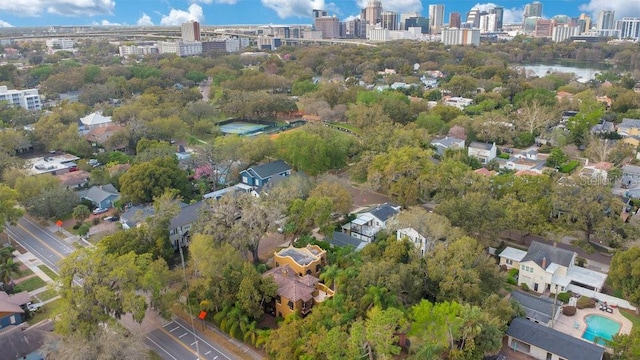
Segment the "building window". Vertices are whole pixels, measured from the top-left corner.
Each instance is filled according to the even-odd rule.
[[[290,301],[289,300],[288,305],[289,309],[292,310],[294,309],[294,303]]]
[[[511,265],[513,265],[513,261],[510,259],[506,259],[506,264]]]

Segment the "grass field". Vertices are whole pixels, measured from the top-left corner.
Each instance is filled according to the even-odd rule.
[[[59,309],[61,304],[61,300],[56,300],[46,304],[42,307],[40,311],[36,312],[32,319],[28,321],[30,324],[34,324],[46,319],[52,319],[59,313]]]
[[[58,295],[58,292],[54,289],[47,289],[47,290],[36,295],[34,296],[36,297],[41,301],[45,301],[50,299]]]
[[[640,316],[636,315],[635,312],[628,310],[624,309],[620,309],[620,313],[632,322],[633,326],[633,328],[637,328],[640,327]]]
[[[44,272],[46,274],[53,280],[57,280],[58,279],[58,275],[46,265],[38,265],[38,268]]]
[[[20,271],[18,279],[19,278],[20,278],[28,276],[33,274],[33,271],[31,269],[27,268],[25,269]]]
[[[39,288],[43,287],[47,285],[46,282],[39,277],[32,277],[16,285],[14,289],[15,292],[28,291],[32,291]]]

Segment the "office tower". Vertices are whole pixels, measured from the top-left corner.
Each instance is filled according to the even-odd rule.
[[[580,26],[572,26],[565,24],[561,25],[557,25],[553,27],[552,33],[551,37],[553,42],[561,42],[571,38],[573,36],[579,35],[580,30]]]
[[[611,10],[602,10],[598,13],[598,17],[596,25],[596,30],[599,36],[612,36],[616,35],[615,26],[615,11]]]
[[[348,38],[366,38],[366,23],[362,20],[358,18],[354,18],[345,22],[345,31],[343,35]]]
[[[503,26],[504,12],[504,8],[500,6],[497,6],[492,9],[489,10],[489,14],[495,14],[496,16],[495,21],[496,25],[496,31],[498,31],[502,30]]]
[[[531,17],[542,17],[543,4],[542,3],[538,1],[534,1],[534,2],[525,5],[523,18]]]
[[[623,17],[618,23],[617,27],[620,31],[619,36],[620,39],[628,39],[636,41],[640,41],[640,18],[636,17]]]
[[[556,23],[552,20],[539,18],[536,22],[534,33],[534,37],[551,37],[552,35],[552,31],[555,24]]]
[[[439,32],[443,26],[444,22],[444,4],[430,4],[428,10],[428,15],[430,28],[432,33]]]
[[[591,28],[591,18],[588,14],[582,13],[579,17],[578,22],[579,27],[580,25],[580,31],[581,33],[588,32]]]
[[[466,22],[465,27],[468,28],[477,28],[479,27],[480,17],[480,9],[473,7],[467,14]]]
[[[481,33],[493,33],[497,31],[497,15],[495,14],[484,14],[480,16],[479,27]]]
[[[323,39],[333,39],[340,38],[340,23],[339,19],[335,16],[324,16],[315,19],[315,30],[320,31]]]
[[[322,17],[327,16],[327,12],[325,10],[317,9],[313,9],[312,12],[312,17],[315,18],[313,19]]]
[[[461,14],[458,12],[451,12],[450,15],[449,22],[448,26],[452,28],[461,28]]]
[[[190,42],[197,41],[201,41],[201,35],[200,26],[197,21],[190,21],[182,24],[181,28],[182,40]]]
[[[39,89],[15,90],[9,90],[7,86],[3,85],[0,88],[0,101],[5,101],[9,104],[15,106],[19,106],[27,110],[42,110],[42,105],[38,90]]]
[[[419,12],[415,11],[411,12],[400,13],[400,26],[401,30],[405,30],[407,29],[405,26],[406,20],[410,18],[416,18],[421,16]]]
[[[405,20],[404,25],[404,30],[408,30],[411,27],[420,27],[421,29],[421,33],[424,34],[428,34],[429,32],[429,19],[425,17],[419,16],[417,17],[412,17]]]
[[[381,22],[382,4],[380,0],[369,0],[368,4],[364,10],[364,18],[367,24],[371,25],[375,25]]]
[[[381,24],[382,28],[390,30],[398,30],[399,19],[398,14],[397,12],[385,11],[381,13]]]
[[[441,41],[446,45],[474,45],[478,46],[480,42],[480,29],[466,29],[448,28],[444,28],[442,31]]]

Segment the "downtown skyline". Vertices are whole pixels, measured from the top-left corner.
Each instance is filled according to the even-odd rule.
[[[310,24],[313,20],[311,16],[312,9],[322,9],[344,20],[357,16],[369,0],[341,0],[335,1],[313,0],[170,0],[163,1],[137,0],[13,0],[0,2],[0,27],[7,26],[26,27],[60,25],[80,25],[177,26],[186,21],[195,20],[205,25],[264,24]],[[402,12],[418,11],[427,18],[429,5],[438,4],[445,4],[444,21],[448,22],[450,12],[461,12],[463,20],[471,7],[478,7],[482,10],[501,5],[505,9],[504,23],[521,22],[525,5],[532,1],[508,0],[489,2],[467,1],[447,1],[431,2],[415,0],[382,1],[383,10]],[[576,17],[581,13],[586,13],[596,18],[599,10],[614,10],[617,19],[626,16],[640,16],[640,0],[557,0],[553,1],[542,1],[544,18],[560,14]]]

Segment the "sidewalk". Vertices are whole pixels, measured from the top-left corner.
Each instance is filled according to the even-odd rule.
[[[53,283],[54,281],[44,272],[37,266],[42,265],[46,265],[39,259],[29,252],[23,254],[16,250],[13,254],[17,260],[29,268],[34,274],[38,276],[43,280],[48,283]]]

